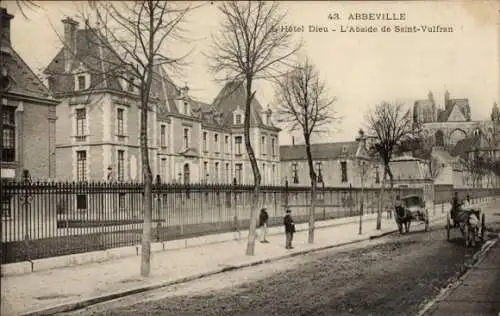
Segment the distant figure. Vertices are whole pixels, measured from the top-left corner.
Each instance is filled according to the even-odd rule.
[[[454,222],[455,221],[455,217],[461,205],[461,204],[458,197],[458,193],[456,192],[455,191],[452,202],[451,214],[451,218]]]
[[[237,240],[241,239],[241,233],[239,227],[239,222],[238,217],[236,214],[233,218],[234,234],[234,239]]]
[[[262,208],[260,213],[259,218],[260,235],[261,243],[268,243],[270,242],[266,240],[267,228],[269,216],[266,210],[266,208]]]
[[[284,222],[286,239],[285,246],[286,249],[293,249],[292,245],[293,235],[295,232],[295,226],[293,220],[291,216],[291,211],[292,210],[288,209],[286,210],[286,214],[284,217]]]

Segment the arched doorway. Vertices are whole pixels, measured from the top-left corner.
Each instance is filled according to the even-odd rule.
[[[435,146],[444,146],[444,133],[440,130],[438,130],[435,134]]]
[[[465,138],[467,136],[466,132],[461,129],[455,129],[450,133],[449,140],[449,145],[454,146],[461,140]]]
[[[184,180],[184,184],[189,184],[190,180],[190,167],[188,163],[187,163],[183,165],[185,166],[183,168]]]

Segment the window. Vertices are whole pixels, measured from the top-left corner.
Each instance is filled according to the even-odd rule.
[[[380,179],[379,168],[377,165],[375,168],[375,183],[378,183],[376,184],[380,183]]]
[[[219,179],[219,162],[215,162],[214,175],[214,179],[215,183],[218,183]]]
[[[79,194],[75,197],[77,197],[77,209],[80,210],[86,210],[87,208],[87,195],[83,194]]]
[[[166,125],[161,125],[160,130],[160,143],[161,147],[166,147]]]
[[[235,175],[236,183],[238,184],[242,184],[242,178],[243,164],[239,163],[237,164],[235,164]]]
[[[84,75],[78,75],[77,78],[77,91],[84,90],[86,89],[86,82],[87,84],[86,76]]]
[[[1,218],[11,218],[11,196],[7,195],[2,195],[2,201]]]
[[[228,163],[226,163],[225,168],[226,176],[225,174],[226,180],[225,178],[226,182],[226,183],[230,183],[231,182],[230,178],[231,180],[231,175],[230,164]]]
[[[81,109],[77,109],[76,112],[76,133],[77,139],[81,140],[84,139],[86,132],[86,110],[87,109],[83,108]]]
[[[272,167],[271,180],[271,184],[274,185],[275,181],[275,176],[276,178],[275,171],[275,166],[273,163]]]
[[[225,137],[225,153],[229,153],[230,152],[229,143],[229,137],[227,134]]]
[[[322,162],[318,162],[316,163],[317,175],[317,182],[323,182],[322,171]]]
[[[266,184],[267,182],[266,168],[266,164],[264,162],[262,165],[262,176],[263,184]]]
[[[271,144],[272,156],[275,156],[276,155],[275,148],[275,137],[272,137],[271,140]]]
[[[124,156],[125,154],[123,150],[118,150],[117,155],[117,177],[118,181],[124,181]]]
[[[3,140],[2,157],[2,161],[11,162],[15,161],[15,108],[13,107],[3,106]]]
[[[266,155],[265,140],[265,136],[262,136],[261,139],[261,151],[262,155]]]
[[[266,123],[267,125],[271,125],[271,114],[272,113],[268,112],[266,114]]]
[[[124,109],[117,109],[117,133],[119,136],[123,136],[125,134],[124,131]]]
[[[184,105],[184,113],[185,115],[189,115],[189,107],[188,102],[184,102],[183,107]]]
[[[342,161],[341,164],[341,181],[343,182],[347,182],[348,180],[347,167],[347,163],[346,161]]]
[[[87,173],[86,166],[86,162],[87,158],[86,151],[77,151],[77,181],[85,181],[86,179],[86,171]]]
[[[235,139],[235,154],[240,155],[242,154],[242,136],[236,136]]]
[[[240,114],[236,114],[235,116],[235,120],[234,124],[237,125],[243,124],[242,123],[242,115]]]
[[[188,149],[189,147],[189,130],[188,128],[184,128],[184,145],[185,149]]]
[[[206,152],[207,152],[207,132],[203,132],[203,151]]]
[[[218,153],[220,151],[219,147],[218,134],[214,134],[214,144],[215,148],[214,149],[215,153]]]
[[[297,162],[293,162],[295,163],[292,163],[292,175],[294,185],[299,183],[298,170],[298,166]]]
[[[208,163],[206,160],[203,164],[203,176],[204,176],[206,181],[208,181],[209,174],[208,171]]]
[[[125,209],[125,193],[119,193],[118,200],[118,207],[119,211],[124,211]]]

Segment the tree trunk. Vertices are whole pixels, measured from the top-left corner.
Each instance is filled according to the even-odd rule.
[[[244,122],[244,140],[246,149],[254,177],[254,188],[251,206],[249,232],[247,244],[246,255],[251,256],[255,254],[255,244],[257,219],[259,203],[260,187],[261,178],[259,170],[254,151],[251,144],[250,133],[250,126],[251,104],[255,94],[252,90],[252,79],[247,77],[246,84],[246,93],[247,97],[246,102]]]
[[[152,202],[152,186],[153,178],[150,166],[149,159],[147,134],[148,118],[148,109],[147,105],[142,107],[140,121],[140,143],[142,167],[144,186],[143,209],[143,228],[141,254],[141,265],[140,272],[142,277],[148,277],[150,273],[151,238],[152,222],[152,211],[153,207]]]
[[[385,188],[385,184],[387,173],[386,174],[387,171],[385,167],[381,183],[380,195],[379,199],[379,203],[377,213],[376,229],[379,230],[381,229],[382,209],[383,207]]]
[[[311,183],[311,205],[309,211],[309,216],[308,241],[309,245],[314,243],[315,217],[315,211],[317,188],[317,177],[314,168],[309,136],[304,132],[304,137],[306,148],[306,154],[308,162],[309,172]]]

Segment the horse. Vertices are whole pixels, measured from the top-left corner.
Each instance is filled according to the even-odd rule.
[[[395,207],[395,218],[400,234],[403,234],[403,227],[405,231],[407,234],[409,231],[412,218],[409,210],[400,205],[399,205]]]

